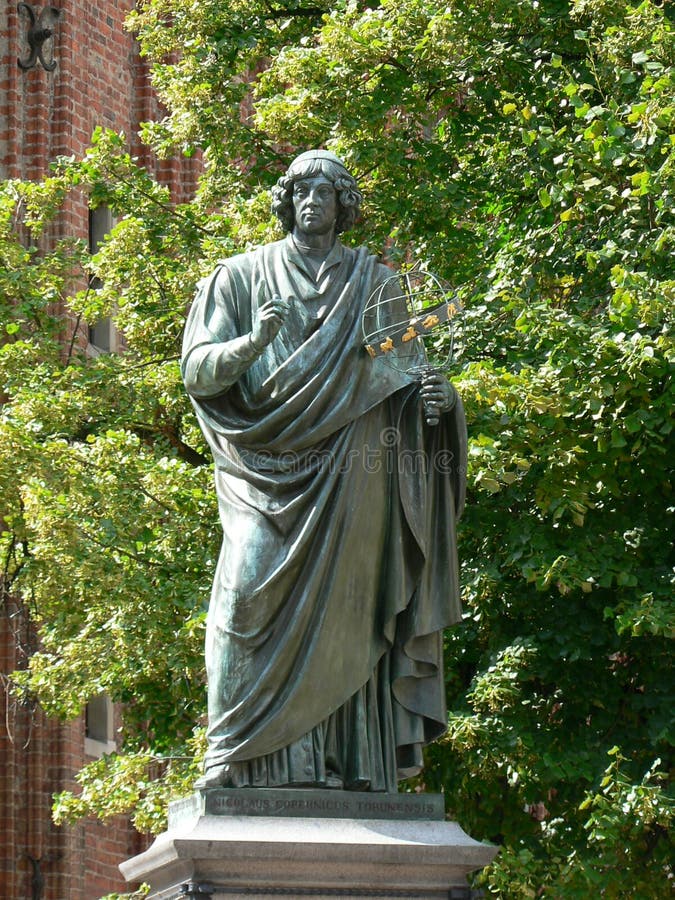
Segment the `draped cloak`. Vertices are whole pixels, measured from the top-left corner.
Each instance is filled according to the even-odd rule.
[[[362,249],[351,250],[337,242],[315,278],[289,235],[286,239],[224,261],[200,286],[186,325],[182,368],[185,382],[215,461],[215,479],[223,537],[208,614],[206,649],[209,717],[207,767],[226,764],[247,774],[232,783],[267,785],[303,781],[294,771],[297,747],[306,755],[306,781],[322,782],[309,758],[331,743],[358,757],[363,742],[394,759],[393,765],[368,762],[350,785],[396,791],[396,780],[420,770],[422,745],[440,736],[446,728],[441,631],[460,617],[455,527],[464,499],[466,432],[460,399],[435,428],[426,425],[414,378],[381,359],[372,360],[363,348],[362,314],[371,291],[393,274]],[[258,307],[275,294],[290,300],[290,313],[275,340],[258,355],[247,341]],[[378,308],[378,327],[405,313],[393,302]]]

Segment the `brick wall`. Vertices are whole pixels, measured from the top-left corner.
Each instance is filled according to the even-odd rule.
[[[5,900],[92,900],[114,890],[123,890],[125,886],[117,868],[121,861],[141,851],[148,842],[135,832],[126,819],[118,817],[106,823],[88,820],[75,826],[56,827],[51,820],[52,796],[56,791],[75,788],[74,774],[90,757],[85,756],[85,728],[83,718],[65,724],[50,720],[38,709],[21,705],[3,689],[0,705],[2,720],[0,732],[0,896]],[[0,671],[7,673],[25,665],[26,655],[36,643],[26,616],[20,605],[8,599],[0,614]]]
[[[57,65],[54,72],[47,72],[39,65],[27,72],[18,67],[17,57],[26,55],[27,16],[12,2],[3,4],[0,13],[0,177],[40,178],[47,171],[49,161],[61,154],[81,153],[87,147],[94,128],[100,125],[124,132],[129,139],[132,152],[170,186],[177,201],[191,196],[198,172],[196,162],[182,158],[159,163],[137,139],[138,122],[158,116],[159,108],[148,80],[146,64],[139,57],[136,42],[123,28],[124,17],[133,5],[132,0],[53,0],[53,4],[62,11],[55,28],[53,55]]]
[[[159,110],[134,40],[121,26],[133,0],[51,0],[61,12],[53,41],[53,55],[58,65],[52,73],[39,66],[24,72],[16,62],[27,55],[26,35],[28,20],[13,0],[0,4],[0,178],[39,179],[49,171],[49,162],[59,155],[83,154],[95,127],[101,125],[126,133],[132,153],[170,187],[177,202],[191,197],[198,172],[199,161],[180,159],[159,164],[137,138],[138,122],[156,116]],[[0,899],[5,900],[88,900],[125,887],[117,868],[120,861],[143,850],[143,841],[123,818],[104,824],[90,820],[77,826],[56,828],[50,820],[51,797],[55,792],[75,787],[74,775],[86,761],[84,719],[64,724],[47,719],[40,710],[19,706],[6,689],[6,675],[23,666],[35,640],[23,610],[9,598],[0,599],[0,849]],[[88,237],[88,210],[85,196],[73,196],[54,228],[54,233]],[[46,3],[30,4],[38,13]]]

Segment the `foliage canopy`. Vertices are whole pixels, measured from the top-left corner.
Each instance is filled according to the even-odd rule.
[[[6,400],[0,419],[3,591],[20,595],[39,629],[42,647],[13,681],[52,714],[72,717],[101,690],[125,705],[120,751],[81,772],[82,794],[56,798],[57,821],[132,809],[139,828],[161,829],[166,795],[184,790],[196,771],[203,708],[202,655],[204,611],[220,538],[208,456],[179,378],[177,359],[184,316],[196,282],[222,257],[277,236],[269,212],[269,189],[295,151],[322,144],[339,153],[359,178],[368,202],[363,221],[347,239],[383,249],[393,265],[411,251],[455,287],[465,304],[460,356],[451,375],[467,404],[470,434],[469,502],[460,533],[466,617],[447,637],[448,736],[430,749],[423,779],[429,789],[445,789],[449,810],[475,837],[500,843],[503,852],[479,881],[489,894],[504,897],[660,897],[669,893],[672,742],[672,583],[665,532],[671,505],[667,454],[671,419],[675,140],[675,41],[666,3],[619,0],[387,0],[369,5],[354,0],[292,0],[278,7],[264,0],[142,0],[130,18],[168,115],[144,126],[144,138],[160,155],[204,153],[205,169],[195,200],[181,205],[128,155],[124,136],[98,131],[84,159],[60,159],[42,184],[5,182],[0,193],[0,303],[4,333],[0,370]],[[62,239],[46,251],[40,236],[71,191],[86,191],[92,206],[107,204],[119,222],[93,258],[79,243]],[[110,314],[126,338],[125,354],[88,357],[63,344],[63,310],[91,322]],[[98,279],[99,289],[72,290],[82,274]]]

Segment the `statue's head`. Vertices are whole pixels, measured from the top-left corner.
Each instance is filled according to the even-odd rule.
[[[277,215],[286,231],[292,231],[295,224],[293,201],[293,187],[296,182],[306,179],[322,176],[331,182],[335,188],[338,204],[338,212],[335,229],[337,233],[348,230],[357,219],[362,199],[362,195],[353,176],[349,174],[343,163],[335,154],[325,150],[312,150],[299,155],[290,165],[285,175],[280,178],[272,190],[272,211]]]

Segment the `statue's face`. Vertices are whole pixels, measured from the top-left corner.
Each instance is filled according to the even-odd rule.
[[[338,212],[338,202],[336,192],[332,182],[323,176],[317,176],[296,181],[293,187],[293,204],[295,216],[295,227],[299,232],[309,234],[328,234],[334,229]]]

